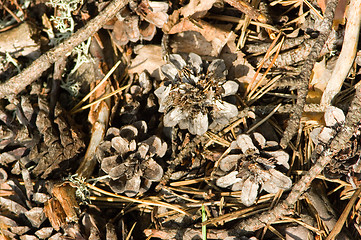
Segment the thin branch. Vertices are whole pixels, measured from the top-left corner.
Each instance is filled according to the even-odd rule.
[[[241,230],[251,231],[255,231],[275,221],[283,216],[291,213],[292,206],[299,200],[301,196],[309,187],[311,183],[315,178],[324,168],[339,151],[345,148],[345,146],[353,134],[356,130],[359,123],[359,119],[361,119],[361,88],[358,87],[354,98],[350,106],[344,125],[331,142],[329,148],[324,150],[316,162],[312,167],[293,187],[287,198],[273,209],[268,212],[266,212],[246,220],[239,223],[233,231],[238,232]]]
[[[80,44],[94,34],[107,22],[128,3],[128,0],[114,0],[96,17],[88,22],[84,27],[80,29],[68,39],[63,42],[42,55],[29,66],[25,69],[19,74],[13,77],[4,83],[0,84],[0,99],[5,97],[9,97],[10,94],[17,94],[23,90],[27,86],[40,77],[44,71],[45,71],[55,62],[60,58],[65,55],[71,52],[73,48]]]
[[[301,73],[299,77],[302,82],[300,88],[298,89],[297,104],[296,108],[294,112],[288,121],[288,125],[280,142],[280,146],[283,148],[286,148],[288,144],[296,133],[300,125],[300,121],[303,111],[305,104],[306,98],[308,91],[308,84],[312,71],[314,65],[331,31],[332,24],[334,16],[335,9],[337,5],[338,1],[336,0],[330,0],[327,4],[324,19],[321,26],[321,31],[309,55],[306,59],[303,66],[302,65]]]

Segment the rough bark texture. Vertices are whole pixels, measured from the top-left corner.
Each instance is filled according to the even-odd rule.
[[[286,148],[288,143],[289,143],[297,131],[300,125],[300,121],[303,111],[305,104],[308,91],[308,85],[309,79],[311,75],[313,67],[330,33],[335,10],[338,2],[337,0],[332,0],[327,3],[327,8],[325,13],[321,31],[310,53],[306,59],[302,68],[300,76],[301,85],[298,89],[297,98],[297,104],[293,114],[288,122],[288,125],[281,140],[280,145],[282,148]]]

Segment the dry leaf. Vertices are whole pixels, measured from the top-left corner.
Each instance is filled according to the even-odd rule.
[[[185,17],[189,17],[190,16],[193,18],[200,18],[206,15],[207,11],[212,8],[213,4],[219,0],[209,0],[205,1],[197,0],[190,0],[190,2],[185,6],[180,9],[181,14]]]
[[[170,40],[170,45],[173,49],[173,53],[182,52],[193,52],[203,56],[211,56],[218,57],[221,51],[228,41],[235,39],[235,35],[230,29],[231,25],[220,25],[214,26],[204,21],[200,20],[196,21],[185,18],[171,27],[168,33],[173,34],[179,33]]]
[[[166,13],[168,9],[168,4],[166,3],[157,2],[152,2],[145,0],[143,0],[138,6],[136,10],[137,14],[141,16],[150,23],[153,24],[159,28],[162,28],[165,23],[166,23],[168,19],[168,15]],[[157,7],[158,8],[154,8],[158,10],[157,12],[153,10],[153,7]]]
[[[333,22],[333,28],[336,29],[338,28],[338,25],[344,25],[345,23],[345,19],[347,8],[348,3],[349,5],[349,1],[347,0],[339,0],[336,8],[334,17]],[[322,13],[324,13],[326,9],[326,6],[327,0],[317,0],[317,4],[318,4],[322,11]]]
[[[339,0],[336,8],[334,17],[333,24],[334,29],[338,30],[338,25],[344,25],[345,23],[346,12],[347,12],[349,1],[347,0]]]
[[[3,55],[6,52],[11,54],[16,57],[23,56],[27,56],[34,59],[40,56],[40,41],[39,32],[35,24],[26,21],[22,23],[16,27],[9,29],[11,30],[5,31],[0,33],[0,51]]]
[[[316,62],[312,71],[311,79],[309,85],[309,90],[306,101],[309,103],[319,103],[321,99],[323,93],[327,85],[327,83],[332,73],[332,71],[326,68],[326,60],[324,57],[321,62]]]
[[[236,45],[232,37],[227,43],[227,44],[223,49],[221,53],[220,58],[224,60],[228,70],[228,79],[237,79],[240,84],[241,89],[246,89],[254,77],[256,73],[253,66],[244,58],[245,54],[237,49]],[[258,80],[260,80],[263,74],[258,74],[257,78],[253,85],[257,84]],[[263,81],[266,82],[266,79]]]
[[[135,48],[134,51],[137,55],[132,61],[129,71],[129,73],[135,73],[140,74],[145,71],[149,73],[151,77],[155,78],[157,80],[161,80],[159,67],[166,63],[162,58],[162,51],[160,46],[154,45],[149,45],[151,44],[147,45],[140,45]]]

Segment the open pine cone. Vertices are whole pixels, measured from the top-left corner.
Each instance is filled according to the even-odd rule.
[[[213,60],[212,62],[203,62],[200,56],[191,52],[187,57],[186,62],[179,54],[170,54],[169,59],[170,63],[162,66],[161,71],[167,77],[169,81],[164,83],[164,85],[155,90],[155,94],[158,98],[160,107],[159,112],[165,113],[164,120],[164,126],[169,127],[173,127],[178,124],[181,129],[188,129],[191,134],[200,135],[204,134],[209,128],[213,128],[218,124],[227,124],[229,120],[238,114],[238,110],[236,106],[225,101],[224,98],[235,94],[238,89],[238,84],[233,81],[227,81],[226,78],[227,71],[224,61],[220,59]]]
[[[276,193],[280,190],[286,190],[291,188],[292,184],[292,180],[281,172],[275,169],[276,165],[281,165],[286,169],[290,168],[288,162],[289,158],[288,154],[282,150],[276,150],[279,148],[277,143],[272,141],[267,141],[260,133],[254,133],[253,136],[257,143],[258,148],[254,144],[252,139],[249,135],[243,134],[239,135],[236,140],[231,143],[232,152],[229,155],[220,160],[218,169],[216,171],[215,175],[217,176],[216,185],[222,188],[229,188],[233,191],[242,191],[241,196],[242,203],[247,206],[249,206],[253,204],[257,198],[258,194],[261,190],[271,193]]]
[[[168,8],[168,4],[164,2],[154,2],[146,0],[142,0],[137,6],[132,6],[136,4],[129,4],[129,9],[126,8],[120,12],[118,16],[118,20],[115,22],[112,35],[115,42],[121,46],[126,44],[130,41],[132,42],[136,42],[139,40],[145,40],[149,41],[153,39],[153,38],[156,33],[156,27],[161,28],[167,22],[168,18],[167,12]]]
[[[55,107],[53,121],[50,117],[50,110],[47,101],[40,97],[34,97],[33,101],[29,97],[22,96],[15,108],[16,119],[13,117],[13,113],[4,109],[0,110],[0,165],[7,166],[15,162],[12,173],[19,174],[21,170],[21,166],[31,169],[33,175],[45,178],[59,168],[66,162],[76,159],[84,146],[81,132],[76,128],[74,123],[58,105]]]
[[[110,176],[109,185],[114,192],[119,193],[124,193],[129,196],[133,196],[139,193],[146,192],[154,181],[159,181],[163,175],[163,168],[157,163],[156,158],[160,159],[165,155],[168,145],[156,136],[152,136],[146,139],[147,126],[144,121],[139,121],[131,125],[127,125],[119,129],[113,127],[108,129],[104,142],[99,147],[97,153],[97,157],[101,165],[101,169]]]

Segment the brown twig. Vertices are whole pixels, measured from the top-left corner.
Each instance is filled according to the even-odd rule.
[[[15,20],[19,23],[21,23],[22,22],[20,18],[14,13],[1,1],[0,0],[0,4]]]
[[[293,187],[286,199],[275,207],[274,209],[251,218],[240,222],[233,231],[238,231],[243,230],[250,231],[254,231],[261,228],[290,213],[293,205],[299,200],[301,196],[309,187],[311,183],[315,178],[324,168],[339,151],[345,148],[345,146],[355,131],[361,117],[361,88],[358,87],[354,98],[350,106],[349,111],[346,117],[345,124],[335,137],[331,142],[329,148],[325,149],[312,167]]]
[[[19,74],[13,77],[4,83],[0,85],[0,99],[8,96],[11,94],[17,94],[23,90],[27,86],[40,77],[42,73],[46,70],[56,61],[63,56],[72,51],[72,49],[84,41],[95,33],[118,12],[127,4],[128,0],[114,0],[96,17],[88,22],[84,27],[80,29],[68,39],[62,43],[45,53],[36,60],[28,67]]]
[[[332,0],[327,3],[327,7],[324,15],[324,19],[322,23],[321,31],[310,53],[306,59],[302,67],[301,73],[299,77],[302,82],[302,86],[298,90],[297,101],[297,105],[295,110],[288,122],[288,125],[280,142],[280,146],[285,149],[291,140],[298,130],[300,125],[300,121],[305,104],[306,98],[308,91],[308,82],[312,72],[313,67],[331,31],[332,23],[336,6],[337,6],[338,0]]]

